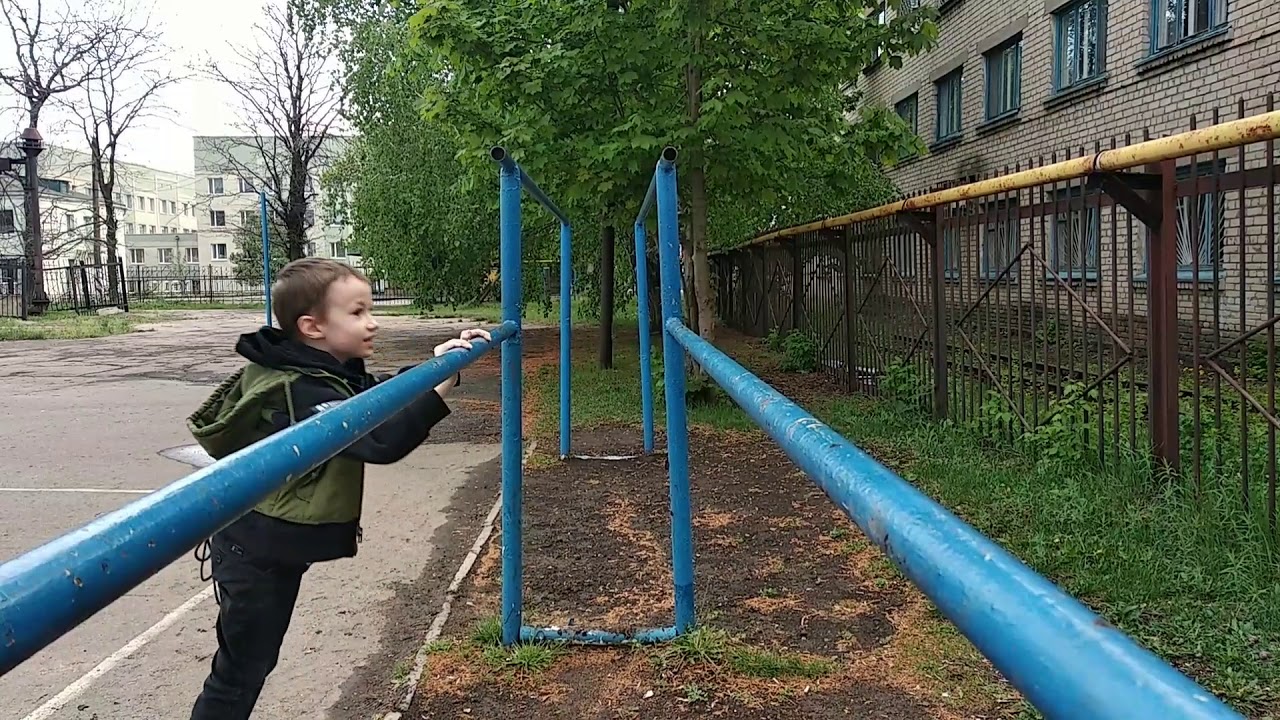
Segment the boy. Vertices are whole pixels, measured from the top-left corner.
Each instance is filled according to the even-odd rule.
[[[450,413],[442,398],[460,380],[457,375],[445,381],[318,469],[285,485],[245,515],[217,533],[206,543],[201,563],[210,558],[219,611],[216,627],[218,645],[210,673],[192,710],[192,720],[242,720],[249,717],[268,674],[274,669],[298,594],[302,577],[311,564],[356,555],[365,463],[386,464],[397,462],[425,441],[431,428]],[[382,379],[367,375],[363,361],[371,356],[378,325],[371,313],[373,304],[370,285],[360,271],[331,260],[304,258],[285,265],[271,290],[274,313],[281,330],[266,327],[240,338],[236,350],[250,362],[222,384],[187,422],[195,438],[213,458],[221,458],[372,387]],[[486,331],[473,329],[434,348],[435,355],[471,347],[470,339],[491,339]]]

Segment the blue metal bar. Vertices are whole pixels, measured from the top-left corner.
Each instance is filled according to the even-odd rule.
[[[238,518],[282,485],[324,463],[447,378],[457,373],[494,347],[491,343],[475,341],[471,350],[453,352],[428,361],[334,407],[240,451],[0,566],[0,672],[1,676],[186,553],[210,535]],[[495,343],[517,335],[518,325],[506,321],[491,332]]]
[[[645,226],[649,214],[652,209],[656,194],[657,173],[655,172],[648,187],[635,221],[636,226]]]
[[[560,459],[569,457],[571,450],[571,346],[572,318],[572,254],[571,231],[569,224],[562,222],[560,238],[560,366],[559,370],[560,400]]]
[[[541,628],[521,627],[521,641],[526,643],[537,642],[564,642],[576,644],[594,645],[654,644],[670,641],[677,636],[676,628],[672,627],[641,630],[629,633],[619,633],[604,631],[571,629],[565,628]]]
[[[654,452],[654,414],[651,357],[651,345],[648,279],[646,257],[647,241],[644,221],[639,221],[634,226],[636,266],[640,376],[641,392],[643,449],[646,454]]]
[[[499,164],[503,170],[507,171],[511,168],[516,168],[520,182],[526,191],[546,209],[554,215],[561,223],[566,225],[571,224],[567,216],[539,187],[534,180],[523,171],[506,152],[503,147],[493,147],[490,153],[492,159]]]
[[[270,246],[267,197],[265,191],[260,191],[260,221],[263,252],[263,266],[265,313],[265,325],[269,327],[273,324],[272,312],[271,289]]]
[[[522,349],[519,329],[521,318],[521,174],[517,165],[504,155],[493,159],[500,162],[500,277],[503,321],[516,325],[517,331],[503,343],[501,355],[501,412],[502,443],[501,460],[502,491],[502,610],[503,644],[508,645],[518,642],[522,618]]]
[[[668,334],[664,343],[664,376],[666,408],[675,614],[675,627],[681,634],[695,625],[692,526],[688,464],[688,431],[686,411],[686,382],[683,351]],[[667,147],[658,163],[656,174],[656,191],[662,308],[664,323],[679,323],[682,316],[679,253],[677,190],[674,150]]]
[[[1237,719],[1242,717],[1101,618],[848,441],[673,318],[666,319],[666,335],[678,342],[888,556],[1029,701],[1049,718],[1128,719],[1132,718]]]

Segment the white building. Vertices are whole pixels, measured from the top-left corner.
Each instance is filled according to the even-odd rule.
[[[94,228],[95,213],[92,198],[92,166],[90,153],[51,145],[38,157],[41,188],[41,228],[45,251],[45,267],[64,266],[73,261],[91,262],[95,259]],[[193,176],[158,170],[137,164],[118,162],[113,196],[118,221],[119,255],[126,257],[129,236],[164,236],[195,233],[198,213]],[[0,176],[0,256],[23,255],[22,235],[25,229],[25,212],[22,182],[17,176]],[[100,199],[97,208],[100,241],[106,242],[105,203]],[[5,156],[17,158],[23,156],[18,148],[8,145],[2,152]]]
[[[207,236],[211,248],[223,242],[234,253],[234,231],[246,225],[255,224],[260,211],[257,181],[272,177],[264,166],[264,151],[274,140],[269,137],[237,136],[197,136],[193,138],[194,152],[195,184],[200,209],[197,228],[202,238]],[[333,258],[357,264],[360,259],[349,254],[346,246],[352,230],[344,218],[327,212],[328,201],[321,186],[321,176],[345,149],[346,138],[335,137],[326,141],[308,179],[313,196],[308,211],[309,222],[307,255]]]

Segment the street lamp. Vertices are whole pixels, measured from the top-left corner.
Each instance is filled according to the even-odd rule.
[[[25,129],[20,136],[20,147],[25,155],[25,171],[27,211],[26,225],[28,237],[29,266],[33,275],[31,281],[32,295],[30,299],[32,314],[40,315],[48,308],[49,300],[44,288],[43,245],[40,218],[40,211],[38,157],[44,149],[41,133],[33,126]]]

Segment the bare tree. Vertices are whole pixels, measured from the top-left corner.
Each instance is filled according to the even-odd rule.
[[[46,12],[43,0],[0,0],[0,8],[15,48],[12,64],[0,63],[0,82],[20,98],[31,129],[38,128],[42,111],[51,100],[82,88],[100,69],[95,49],[108,42],[127,25],[127,12],[113,11],[101,4],[73,4],[53,12]],[[25,227],[24,249],[32,274],[33,292],[38,304],[45,296],[43,285],[43,248],[38,190],[29,185]]]
[[[84,84],[82,102],[65,102],[69,111],[77,117],[90,151],[93,182],[93,206],[102,210],[93,214],[94,258],[100,259],[102,228],[105,224],[105,248],[108,262],[114,262],[117,256],[121,210],[116,190],[120,177],[118,154],[122,137],[142,120],[159,115],[164,109],[159,102],[160,92],[183,79],[164,69],[163,61],[169,49],[162,43],[159,29],[153,27],[148,16],[137,16],[132,25],[124,27],[94,48],[91,58],[98,71]],[[110,288],[116,289],[116,266],[110,265]]]
[[[334,144],[342,114],[342,90],[336,75],[336,36],[329,25],[300,18],[293,0],[286,0],[284,8],[268,3],[264,21],[254,26],[259,39],[256,48],[235,47],[235,61],[225,64],[210,60],[205,68],[211,77],[231,89],[239,100],[242,136],[211,139],[209,149],[225,171],[232,172],[267,194],[271,225],[282,227],[290,260],[304,256],[309,228],[314,224],[318,185],[312,178],[339,153]]]

